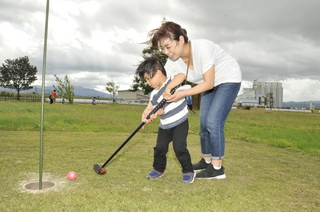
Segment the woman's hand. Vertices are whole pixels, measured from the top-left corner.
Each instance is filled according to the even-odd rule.
[[[169,96],[166,92],[166,90],[163,95],[167,102],[176,102],[184,98],[186,97],[184,96],[186,96],[184,91],[177,91],[173,94],[170,94],[170,92],[169,92]]]
[[[171,96],[171,92],[170,94],[171,90],[167,88],[166,88],[163,94],[163,98],[167,100],[168,101],[172,95]]]

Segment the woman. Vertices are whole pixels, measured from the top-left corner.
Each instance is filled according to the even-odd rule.
[[[168,102],[174,102],[191,95],[202,94],[200,113],[200,135],[202,158],[199,163],[192,165],[195,171],[203,170],[197,173],[196,178],[211,179],[223,179],[226,177],[222,163],[224,156],[225,145],[224,126],[225,122],[240,88],[241,82],[241,71],[237,61],[216,44],[206,39],[201,39],[189,41],[186,30],[179,25],[173,22],[165,22],[160,27],[150,31],[149,34],[150,40],[146,42],[169,57],[165,67],[169,76],[173,74],[176,75],[168,85],[163,95]],[[171,96],[170,90],[181,83],[186,80],[197,85],[188,90],[177,92]]]

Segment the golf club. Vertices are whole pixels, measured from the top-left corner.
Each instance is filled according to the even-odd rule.
[[[141,123],[131,134],[118,148],[110,157],[104,164],[94,164],[94,166],[93,168],[96,173],[102,175],[106,173],[106,169],[104,168],[115,155],[123,148],[126,144],[140,129],[145,123],[146,122],[141,122]],[[158,111],[166,102],[165,98],[164,100],[163,98],[160,103],[154,107],[154,109],[150,112],[146,118],[146,119],[150,119],[150,116]],[[170,93],[173,94],[177,89],[180,85],[172,89]]]

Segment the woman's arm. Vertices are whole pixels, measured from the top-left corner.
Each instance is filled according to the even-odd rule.
[[[180,74],[176,75],[172,81],[168,84],[167,88],[164,93],[164,97],[167,101],[168,102],[174,102],[179,100],[185,97],[185,96],[198,94],[211,89],[214,87],[215,77],[215,66],[213,65],[210,69],[203,74],[203,79],[205,80],[192,88],[187,90],[179,91],[171,95],[170,90],[177,85],[182,83],[184,79],[181,82],[182,77],[186,75]]]
[[[167,91],[169,95],[170,93],[170,91],[178,85],[179,85],[185,80],[186,76],[186,75],[182,73],[178,73],[180,74],[175,75],[173,79],[171,81],[167,86],[165,90],[164,95],[165,95]]]

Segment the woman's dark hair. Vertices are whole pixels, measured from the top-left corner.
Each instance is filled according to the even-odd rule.
[[[150,40],[146,42],[144,42],[152,46],[153,48],[158,49],[159,47],[159,43],[162,39],[167,38],[171,38],[169,39],[179,41],[180,36],[183,36],[186,44],[188,41],[187,31],[180,26],[180,25],[173,22],[164,22],[160,27],[152,30],[148,33],[148,35],[150,38]]]
[[[140,64],[136,70],[135,74],[139,76],[144,82],[144,76],[146,72],[150,77],[151,78],[156,74],[157,70],[159,70],[164,74],[162,75],[166,76],[166,72],[162,63],[158,57],[154,55],[149,56],[143,55],[144,61],[140,63]]]

